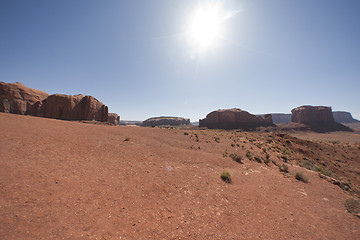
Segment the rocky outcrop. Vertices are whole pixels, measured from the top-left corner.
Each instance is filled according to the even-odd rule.
[[[331,107],[319,106],[303,106],[292,109],[292,116],[291,118],[292,122],[301,123],[309,126],[311,130],[318,132],[322,132],[345,131],[352,131],[351,129],[339,123],[335,122],[332,112]]]
[[[20,83],[8,83],[0,82],[0,112],[5,112],[9,113],[35,115],[35,116],[39,114],[39,110],[42,104],[42,101],[47,98],[49,94],[45,92],[36,89],[32,89],[27,87]]]
[[[298,107],[291,110],[292,116],[291,118],[292,122],[304,123],[325,122],[334,122],[334,120],[331,107],[319,106],[300,106],[302,107]]]
[[[334,119],[336,122],[343,123],[359,123],[360,121],[353,118],[350,112],[340,111],[334,111],[333,114]]]
[[[117,115],[119,114],[114,113],[110,113],[108,114],[108,118],[107,122],[113,125],[117,125],[116,126],[120,125],[120,116]]]
[[[92,96],[74,95],[76,96],[60,94],[49,95],[48,93],[39,90],[28,88],[20,83],[6,83],[0,82],[0,111],[4,112],[20,114],[26,114],[36,116],[69,120],[92,120],[106,122],[108,118],[108,107]]]
[[[70,95],[59,94],[50,95],[46,100],[44,100],[40,110],[40,116],[51,118],[61,119],[68,120],[93,120],[97,121],[106,122],[108,118],[108,107],[106,106],[95,98],[91,96],[77,95],[74,96]]]
[[[152,126],[169,125],[173,126],[182,125],[186,125],[190,124],[190,119],[188,119],[180,117],[155,117],[147,119],[143,122],[143,126]]]
[[[199,120],[199,127],[206,127],[212,129],[253,129],[257,127],[264,126],[273,126],[272,118],[270,114],[267,114],[263,117],[254,115],[240,109],[226,109],[224,110],[220,110],[214,111],[208,114],[205,119]]]

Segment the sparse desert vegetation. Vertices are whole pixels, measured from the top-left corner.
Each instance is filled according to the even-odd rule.
[[[232,182],[231,175],[229,171],[222,171],[220,175],[220,177],[223,181],[227,183],[231,183]]]
[[[296,171],[295,176],[296,179],[305,183],[308,183],[309,182],[309,178],[302,172],[297,172]]]
[[[5,114],[0,114],[1,156],[0,180],[3,186],[0,191],[7,206],[0,209],[0,234],[8,239],[33,239],[39,239],[54,235],[56,239],[78,235],[87,234],[91,237],[102,238],[103,230],[115,236],[141,239],[145,236],[160,236],[165,239],[170,239],[174,236],[191,239],[207,239],[211,232],[223,238],[250,239],[259,237],[253,234],[254,224],[264,230],[263,238],[293,238],[292,234],[297,233],[300,239],[312,239],[315,231],[309,231],[308,224],[314,225],[318,238],[352,239],[359,234],[360,224],[357,218],[345,212],[356,213],[359,190],[359,151],[357,143],[320,141],[300,139],[284,133],[253,131],[226,131],[179,127],[163,128],[116,127]],[[294,186],[306,186],[295,181],[296,172],[303,172],[297,177],[301,182],[305,175],[312,181],[304,188]],[[286,224],[284,218],[297,220],[297,225]],[[230,224],[225,223],[224,218],[241,227],[238,231]],[[12,223],[15,214],[20,220],[16,229]],[[339,214],[333,215],[327,209],[334,209]],[[144,222],[152,222],[157,230],[149,226]],[[124,232],[117,233],[120,223]],[[88,231],[81,231],[86,222]],[[287,205],[272,204],[286,201]],[[308,218],[316,213],[316,218]],[[218,143],[214,138],[221,138]],[[260,220],[262,225],[256,225]]]

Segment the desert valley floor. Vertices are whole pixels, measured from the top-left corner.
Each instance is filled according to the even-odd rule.
[[[340,133],[326,135],[310,133],[283,134],[271,132],[253,132],[147,127],[115,126],[101,125],[0,113],[0,239],[360,239],[360,218],[346,211],[345,200],[359,195],[360,177],[360,132],[348,133],[343,140]],[[337,186],[318,173],[298,166],[305,162],[326,175],[330,175],[341,182]],[[293,174],[301,170],[309,179],[308,183],[296,180]],[[221,180],[220,173],[225,170],[231,172],[232,184]],[[286,161],[291,173],[281,173],[278,168]],[[236,162],[229,156],[233,153],[241,154],[243,164]],[[256,155],[261,163],[253,160]],[[340,140],[328,139],[340,136]],[[267,157],[270,161],[265,164]]]

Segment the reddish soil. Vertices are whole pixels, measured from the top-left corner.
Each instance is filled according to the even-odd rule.
[[[360,149],[357,144],[327,143],[302,140],[286,135],[266,133],[206,130],[190,130],[98,125],[0,113],[0,239],[360,239],[360,218],[345,211],[344,201],[354,195],[359,184]],[[336,177],[351,180],[351,189],[347,191],[319,177],[318,173],[301,168],[294,164],[306,158],[316,164],[323,162]],[[291,173],[301,170],[309,177],[309,183],[300,182],[290,174],[282,174],[272,162],[268,165],[245,158],[246,151],[265,160],[265,150],[276,164],[282,164],[282,156],[286,154]],[[219,174],[224,170],[228,170],[232,177],[231,185],[222,181]],[[244,157],[242,165],[225,156],[235,152]],[[338,166],[333,165],[336,159],[343,162]]]

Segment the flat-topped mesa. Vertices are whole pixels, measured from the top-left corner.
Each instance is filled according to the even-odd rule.
[[[227,109],[214,111],[208,114],[205,119],[199,119],[199,127],[206,127],[210,129],[254,129],[258,127],[264,126],[265,127],[270,126],[274,126],[271,114],[267,114],[263,117],[254,115],[246,111],[239,109],[233,108],[235,109]]]
[[[335,121],[341,123],[356,123],[360,122],[359,120],[353,118],[350,112],[340,111],[336,111],[332,113]]]
[[[186,125],[190,124],[190,119],[179,117],[174,117],[163,116],[159,117],[153,117],[148,119],[143,122],[143,126],[155,126],[168,125],[175,126],[182,125]]]
[[[303,106],[292,109],[291,112],[292,113],[291,120],[292,122],[305,123],[311,123],[330,122],[334,122],[334,120],[331,107],[319,106]]]
[[[34,89],[29,88],[20,83],[10,83],[0,82],[0,112],[12,113],[16,114],[29,115],[37,115],[43,100],[47,98],[49,94],[40,90]]]
[[[334,121],[334,117],[333,116],[331,107],[317,106],[303,106],[292,109],[292,116],[291,118],[293,122],[304,124],[308,126],[312,130],[318,132],[323,132],[344,131],[353,131],[350,128],[339,123]]]

